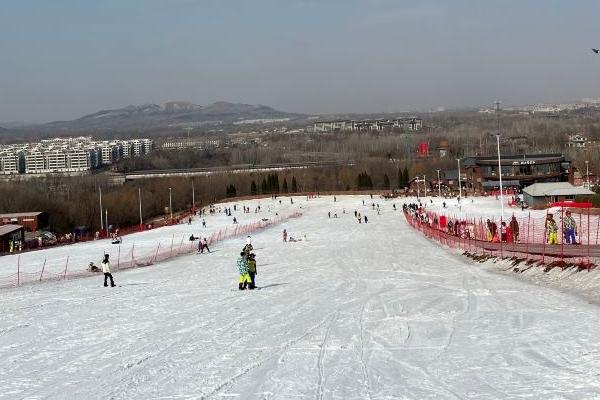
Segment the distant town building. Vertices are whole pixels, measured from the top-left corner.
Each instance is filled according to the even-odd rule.
[[[397,129],[409,131],[420,131],[423,127],[421,118],[412,117],[412,118],[383,119],[365,120],[356,121],[352,120],[320,121],[313,123],[313,131],[316,132],[354,131],[379,131]]]
[[[16,213],[0,214],[0,226],[4,225],[17,224],[23,227],[27,231],[33,232],[45,227],[48,225],[48,214],[45,212],[23,212],[21,213]]]
[[[78,137],[74,138],[60,138],[48,139],[35,143],[0,145],[0,175],[13,174],[35,174],[83,172],[116,162],[123,158],[133,157],[149,153],[153,148],[153,143],[151,139],[118,140],[108,141],[95,141],[90,137]]]
[[[444,158],[448,156],[449,143],[448,140],[441,140],[438,147],[439,155],[440,158]]]
[[[543,154],[525,155],[502,155],[501,159],[503,186],[522,188],[538,182],[563,182],[572,181],[572,174],[571,163],[561,154]],[[482,157],[469,157],[461,160],[461,171],[465,174],[467,182],[467,188],[478,191],[492,190],[499,188],[499,169],[497,156],[486,156]]]
[[[575,135],[571,135],[569,136],[568,147],[581,148],[585,148],[588,141],[587,138],[583,137],[582,135],[576,134]]]

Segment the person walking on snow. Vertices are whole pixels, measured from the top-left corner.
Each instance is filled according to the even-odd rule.
[[[115,287],[114,281],[111,272],[110,268],[109,255],[105,253],[102,263],[102,270],[104,274],[104,287],[108,287],[107,280],[108,279],[110,279],[111,285],[111,287]]]
[[[247,236],[246,243],[243,249],[243,251],[247,257],[252,252],[253,248],[252,244],[251,243],[251,237],[249,236]]]
[[[207,239],[206,238],[202,238],[204,239],[200,242],[201,251],[199,252],[203,253],[204,251],[205,248],[209,254],[210,252],[210,250],[207,243]]]
[[[257,274],[255,255],[254,253],[253,254],[252,252],[248,258],[248,272],[250,279],[250,283],[248,287],[250,289],[255,289],[256,287],[255,281],[255,277]]]
[[[250,281],[250,277],[248,273],[248,263],[246,255],[244,252],[240,252],[240,257],[237,261],[237,266],[239,274],[239,282],[238,286],[239,290],[246,290],[247,286]]]
[[[566,215],[563,221],[564,232],[565,238],[565,243],[572,244],[576,244],[577,225],[574,219],[571,215],[571,211],[567,209]]]
[[[546,221],[545,221],[547,237],[547,243],[550,244],[557,244],[558,242],[557,237],[557,233],[558,229],[555,221],[552,214],[548,214]]]

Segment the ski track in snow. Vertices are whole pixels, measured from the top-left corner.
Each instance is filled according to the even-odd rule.
[[[600,343],[597,338],[600,307],[570,294],[517,279],[514,275],[493,273],[488,266],[475,264],[427,239],[409,228],[400,212],[403,200],[395,200],[398,210],[393,212],[391,201],[360,196],[338,196],[307,200],[296,196],[293,206],[286,197],[279,201],[260,199],[263,214],[233,212],[242,224],[270,215],[301,211],[303,216],[252,235],[258,262],[257,291],[238,291],[236,260],[245,238],[230,239],[217,244],[212,254],[182,256],[157,265],[114,273],[118,288],[102,288],[102,275],[0,291],[0,399],[344,399],[439,399],[600,398]],[[99,242],[33,253],[22,258],[23,265],[38,266],[41,260],[70,254],[83,265],[104,252],[107,243]],[[190,226],[177,226],[125,238],[151,249],[151,238],[169,246],[174,234],[182,238],[202,230],[200,217]],[[230,217],[219,215],[205,217],[211,232],[232,223]],[[283,243],[280,235],[284,227],[293,238],[307,235],[307,241]],[[358,224],[353,217],[354,209],[370,218],[368,224]],[[9,268],[14,260],[2,257],[0,268]],[[368,205],[374,202],[382,206],[381,216]],[[327,211],[338,212],[339,219],[327,219]],[[483,211],[492,214],[494,199]],[[253,210],[259,200],[245,202]]]

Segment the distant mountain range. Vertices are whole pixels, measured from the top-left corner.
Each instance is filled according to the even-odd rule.
[[[34,126],[37,131],[87,131],[114,130],[118,131],[154,129],[154,128],[193,127],[234,124],[246,121],[254,121],[302,118],[304,115],[279,111],[264,105],[254,105],[224,102],[218,102],[205,106],[198,105],[187,102],[168,102],[161,106],[156,104],[131,105],[123,108],[106,110],[102,110],[71,121],[57,121]]]

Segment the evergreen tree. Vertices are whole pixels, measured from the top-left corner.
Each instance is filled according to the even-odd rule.
[[[383,181],[383,185],[385,189],[389,189],[390,187],[390,181],[388,176],[386,175],[388,174],[384,174]]]
[[[284,178],[282,188],[282,193],[288,193],[288,186],[286,178]]]
[[[280,188],[278,176],[277,174],[274,174],[274,193],[280,193]]]
[[[252,195],[256,195],[258,193],[258,189],[256,184],[255,181],[252,181],[250,191]]]
[[[404,186],[404,177],[402,169],[399,166],[398,171],[397,184],[398,188],[403,188]]]
[[[407,167],[405,167],[403,173],[404,177],[403,182],[403,187],[408,187],[409,185],[410,178],[409,176],[409,172]]]
[[[261,186],[261,193],[263,194],[267,194],[268,192],[268,188],[266,179],[263,177],[262,183]]]
[[[292,193],[297,193],[298,191],[297,182],[295,177],[292,177],[292,190],[291,188]]]

